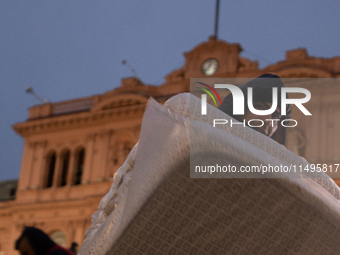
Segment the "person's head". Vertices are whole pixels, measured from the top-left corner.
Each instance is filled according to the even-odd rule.
[[[74,252],[75,253],[77,253],[79,248],[79,246],[77,242],[72,242],[71,245],[70,250]]]
[[[71,245],[72,248],[78,248],[78,246],[79,246],[77,242],[72,242]]]
[[[267,73],[260,76],[239,87],[242,91],[245,97],[244,103],[245,115],[233,115],[233,97],[231,93],[223,100],[222,105],[218,108],[237,120],[242,122],[245,121],[246,125],[248,125],[248,121],[258,119],[263,121],[251,121],[251,128],[273,139],[282,144],[285,142],[285,129],[280,124],[281,120],[290,118],[291,109],[288,104],[286,109],[287,115],[282,117],[281,114],[281,88],[284,86],[279,76]],[[248,89],[249,87],[253,88],[253,96],[252,100],[254,108],[258,110],[263,110],[270,109],[272,105],[272,88],[278,88],[278,101],[276,110],[272,114],[263,116],[253,114],[248,108]],[[275,119],[280,121],[265,121],[269,119]]]
[[[21,235],[17,240],[15,244],[15,249],[19,251],[21,255],[45,255],[52,247],[56,245],[56,243],[46,234],[41,230],[37,228],[33,227],[25,227]]]
[[[15,247],[15,249],[19,251],[21,255],[36,255],[36,254],[28,240],[25,236],[17,240]]]

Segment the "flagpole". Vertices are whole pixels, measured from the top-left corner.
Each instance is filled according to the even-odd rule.
[[[219,12],[219,5],[220,1],[218,0],[216,0],[216,5],[215,20],[215,27],[214,36],[217,40],[218,36],[218,28]]]

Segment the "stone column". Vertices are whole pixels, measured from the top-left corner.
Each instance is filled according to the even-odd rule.
[[[32,173],[32,167],[34,155],[35,144],[26,140],[24,149],[23,158],[21,165],[20,177],[18,186],[19,190],[27,189],[31,185],[30,180]]]
[[[75,226],[75,230],[74,241],[78,243],[79,247],[83,243],[84,239],[85,231],[86,231],[85,226],[85,220],[80,220],[76,222]]]
[[[75,150],[71,150],[70,153],[70,158],[68,167],[67,176],[66,186],[69,186],[73,185],[75,177],[76,171],[76,158]]]
[[[124,151],[124,142],[120,141],[118,145],[117,143],[118,151],[118,163],[120,167],[124,162],[125,160]]]
[[[98,134],[98,139],[96,139],[96,152],[93,159],[92,172],[91,180],[96,182],[97,181],[103,181],[108,177],[107,172],[107,162],[109,157],[108,153],[109,149],[110,139],[112,132],[111,130],[104,130]]]
[[[91,181],[91,174],[93,162],[94,155],[96,152],[95,150],[96,134],[89,134],[86,140],[85,155],[84,164],[84,168],[82,178],[82,182],[83,184],[90,183]]]
[[[61,173],[62,161],[61,154],[62,153],[58,152],[56,154],[56,160],[54,172],[53,178],[52,187],[56,187],[58,186]]]
[[[103,176],[106,180],[111,174],[112,166],[112,159],[111,161],[113,151],[112,150],[111,141],[113,137],[114,132],[113,130],[109,130],[107,133],[106,144],[105,143],[106,148],[105,157],[105,162]]]
[[[46,169],[46,161],[45,152],[47,144],[47,141],[40,141],[36,143],[36,147],[34,155],[34,163],[32,171],[32,175],[31,188],[33,189],[42,188],[43,186],[43,180]]]

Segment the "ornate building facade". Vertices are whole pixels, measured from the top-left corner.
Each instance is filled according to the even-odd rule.
[[[163,103],[172,96],[182,92],[189,92],[190,78],[229,78],[254,78],[266,72],[273,72],[284,78],[290,77],[319,78],[333,78],[340,77],[340,56],[329,59],[310,57],[305,49],[287,50],[286,59],[260,70],[257,62],[239,56],[242,49],[239,44],[232,44],[210,37],[208,41],[200,44],[190,51],[185,53],[185,65],[167,75],[165,83],[160,86],[147,85],[135,78],[123,79],[120,87],[102,94],[63,102],[42,104],[30,108],[28,120],[13,125],[14,130],[25,139],[20,176],[15,194],[16,182],[0,183],[0,191],[8,194],[1,197],[0,208],[0,255],[18,254],[14,250],[14,243],[25,225],[32,225],[41,228],[60,244],[69,247],[72,241],[82,244],[85,231],[90,225],[91,217],[98,207],[100,200],[110,188],[114,174],[123,162],[131,149],[138,140],[143,114],[149,97],[155,98],[158,102]],[[307,86],[313,98],[308,105],[314,116],[306,122],[299,122],[299,128],[287,133],[287,147],[311,162],[324,163],[340,163],[340,145],[336,142],[340,137],[337,131],[340,127],[340,121],[335,116],[339,113],[340,103],[337,99],[340,93],[340,87]],[[302,118],[296,110],[292,117],[298,120]],[[215,70],[209,71],[213,65]],[[211,63],[206,61],[213,59]],[[321,118],[322,122],[316,122]]]

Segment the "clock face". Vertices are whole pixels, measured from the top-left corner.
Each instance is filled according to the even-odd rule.
[[[219,66],[218,62],[215,58],[211,58],[204,61],[201,68],[203,73],[208,76],[210,76],[214,74],[217,70]]]

